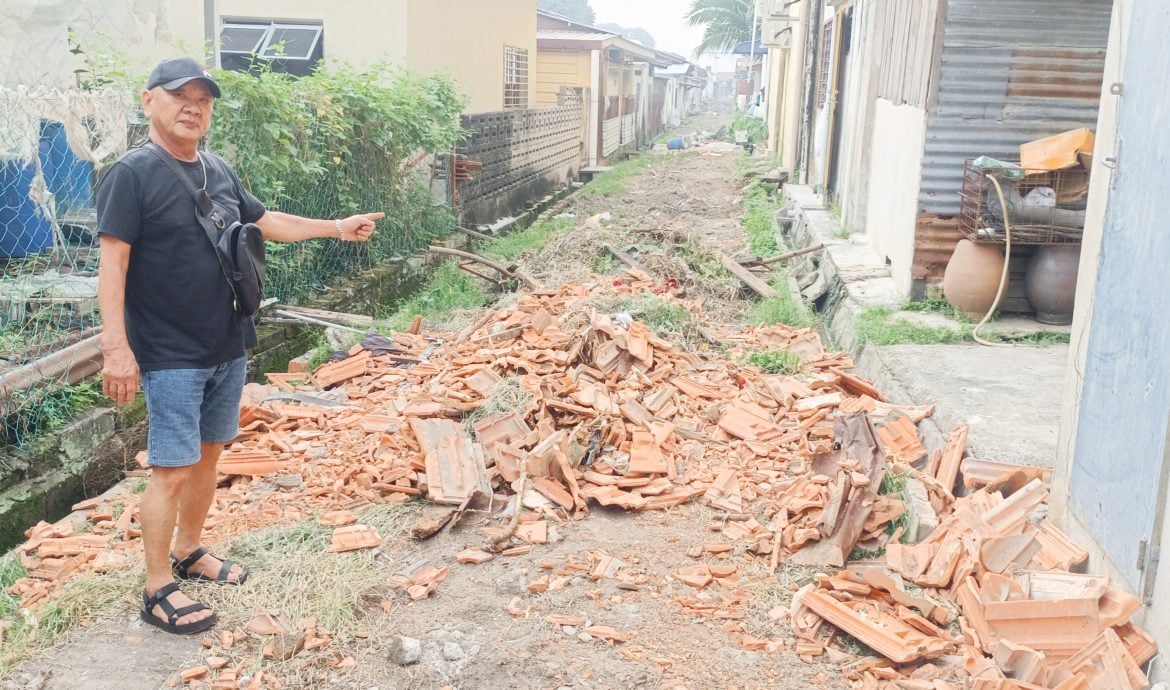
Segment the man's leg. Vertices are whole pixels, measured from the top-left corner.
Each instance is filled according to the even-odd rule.
[[[239,434],[239,413],[240,399],[246,376],[246,360],[242,357],[214,368],[202,391],[199,426],[200,438],[200,459],[192,468],[192,473],[180,499],[178,514],[178,530],[173,553],[179,560],[183,560],[201,546],[201,535],[206,517],[214,497],[217,476],[216,465],[225,445]],[[186,569],[191,574],[218,579],[223,563],[208,553]],[[241,566],[233,565],[228,574],[228,581],[235,582],[245,573]]]
[[[199,414],[206,374],[198,370],[142,371],[142,385],[146,400],[149,424],[148,453],[151,475],[139,507],[147,570],[146,595],[153,596],[160,588],[174,581],[169,561],[171,545],[182,496],[199,456]],[[177,609],[193,604],[192,599],[177,591],[167,597],[167,602]],[[213,615],[207,609],[182,616],[176,623],[185,624],[202,620]],[[161,606],[156,605],[150,613],[160,621],[167,621],[167,617]]]
[[[178,506],[178,529],[173,552],[177,558],[183,559],[201,546],[201,536],[205,520],[214,497],[217,476],[216,465],[224,447],[222,443],[201,443],[201,453],[199,462],[189,468],[191,472],[181,494]],[[221,566],[220,561],[209,554],[204,556],[187,570],[192,574],[199,574],[213,578],[218,576]],[[229,575],[229,580],[235,580],[241,575],[242,569],[234,564]]]
[[[180,497],[191,467],[154,467],[139,506],[139,517],[146,560],[146,593],[151,596],[160,588],[173,581],[169,558],[171,540],[174,530]],[[169,603],[177,609],[195,603],[179,591],[168,597]],[[213,613],[209,610],[201,610],[182,617],[176,623],[185,624],[204,619]],[[166,620],[165,612],[159,606],[155,606],[152,613],[161,620]]]

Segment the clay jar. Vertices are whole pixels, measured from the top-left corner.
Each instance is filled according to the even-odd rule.
[[[1043,245],[1037,248],[1029,264],[1025,278],[1025,293],[1036,314],[1037,320],[1044,324],[1065,325],[1072,321],[1081,247],[1080,243],[1072,244]]]
[[[978,244],[962,238],[957,245],[944,273],[943,290],[947,302],[973,320],[981,320],[991,308],[997,293],[1005,261],[1002,247],[997,244]]]

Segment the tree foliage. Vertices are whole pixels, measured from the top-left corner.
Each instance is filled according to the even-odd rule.
[[[633,40],[647,47],[652,48],[656,47],[656,41],[650,32],[644,28],[640,27],[627,28],[612,22],[608,22],[595,25],[599,28],[622,35],[626,38]]]
[[[752,40],[752,0],[692,0],[692,4],[685,17],[689,25],[704,27],[704,36],[695,53],[730,51],[739,43]]]
[[[588,0],[537,0],[539,9],[560,14],[574,21],[592,25],[597,18]]]

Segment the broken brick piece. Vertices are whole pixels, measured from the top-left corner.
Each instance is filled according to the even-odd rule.
[[[352,525],[335,529],[332,536],[332,541],[329,550],[337,553],[370,548],[381,547],[382,541],[376,530],[372,527],[364,525]]]
[[[491,560],[494,556],[490,553],[479,549],[465,549],[459,552],[456,556],[457,561],[461,564],[481,564]]]
[[[623,643],[628,641],[632,637],[627,633],[622,633],[609,626],[597,625],[585,627],[584,632],[595,637],[611,641],[615,643]]]

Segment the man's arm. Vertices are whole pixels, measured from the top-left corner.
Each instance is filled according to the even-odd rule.
[[[103,393],[120,405],[130,403],[137,394],[139,383],[139,368],[126,336],[124,312],[126,279],[132,245],[106,234],[101,234],[98,288],[98,303],[103,326],[100,345],[104,357],[103,374]]]
[[[282,242],[296,242],[316,238],[337,238],[344,241],[361,242],[367,241],[375,230],[375,222],[385,216],[382,212],[360,214],[337,220],[326,220],[310,219],[275,211],[266,211],[256,224],[261,230],[264,239]]]

